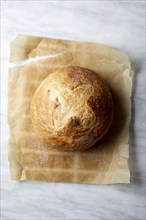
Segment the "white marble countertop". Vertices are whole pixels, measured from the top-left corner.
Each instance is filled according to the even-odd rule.
[[[1,59],[2,63],[1,70],[1,75],[2,123],[2,137],[1,141],[2,145],[1,152],[2,157],[1,180],[1,211],[2,219],[26,220],[63,219],[97,219],[128,220],[132,219],[141,220],[145,218],[145,188],[145,124],[144,120],[145,116],[145,112],[144,102],[146,101],[145,96],[144,56],[144,1],[51,1],[2,1],[2,23],[1,46]],[[26,34],[53,37],[86,41],[93,41],[106,44],[124,51],[129,55],[135,73],[132,100],[132,119],[130,127],[130,155],[129,164],[131,172],[131,184],[101,185],[67,184],[60,183],[26,182],[16,182],[10,180],[9,169],[9,165],[7,157],[7,152],[8,126],[6,122],[7,113],[7,78],[9,50],[10,43],[19,33]]]

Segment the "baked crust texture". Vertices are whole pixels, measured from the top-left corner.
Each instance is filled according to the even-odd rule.
[[[106,134],[111,124],[113,116],[113,102],[111,92],[106,83],[98,74],[91,70],[85,68],[74,66],[69,66],[69,67],[58,69],[47,77],[41,84],[36,91],[32,99],[30,109],[31,117],[34,129],[38,137],[43,140],[43,142],[48,144],[49,147],[53,147],[57,148],[61,150],[67,150],[71,151],[78,150],[83,150],[88,148],[92,146]]]

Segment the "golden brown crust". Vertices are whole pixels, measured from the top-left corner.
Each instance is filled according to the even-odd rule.
[[[113,103],[111,94],[106,82],[101,79],[100,76],[91,70],[79,67],[70,66],[65,68],[59,69],[54,72],[45,79],[36,91],[32,99],[31,106],[31,116],[33,125],[38,136],[46,143],[50,146],[58,148],[64,150],[73,150],[86,149],[90,147],[95,143],[101,138],[103,137],[110,127],[113,115]]]

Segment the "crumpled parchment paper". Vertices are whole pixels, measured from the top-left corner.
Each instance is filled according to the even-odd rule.
[[[128,56],[121,52],[104,45],[95,43],[71,41],[65,40],[23,35],[18,35],[15,40],[11,43],[10,62],[19,66],[9,69],[8,96],[8,120],[10,131],[10,136],[8,146],[8,155],[10,163],[10,171],[12,180],[36,180],[52,182],[65,182],[78,183],[99,184],[130,183],[130,174],[128,166],[129,148],[128,140],[129,138],[129,126],[131,110],[131,93],[133,72],[132,72]],[[91,148],[82,152],[64,152],[52,149],[47,145],[43,143],[38,139],[32,126],[30,115],[30,104],[32,96],[39,85],[45,78],[49,74],[58,68],[73,65],[88,68],[93,70],[103,77],[107,82],[112,92],[114,103],[114,117],[113,122],[109,131],[100,141]]]

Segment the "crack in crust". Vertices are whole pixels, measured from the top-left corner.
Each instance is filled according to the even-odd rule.
[[[80,119],[76,117],[71,117],[69,121],[69,122],[68,126],[72,128],[74,128],[78,127],[81,123],[80,124]]]

